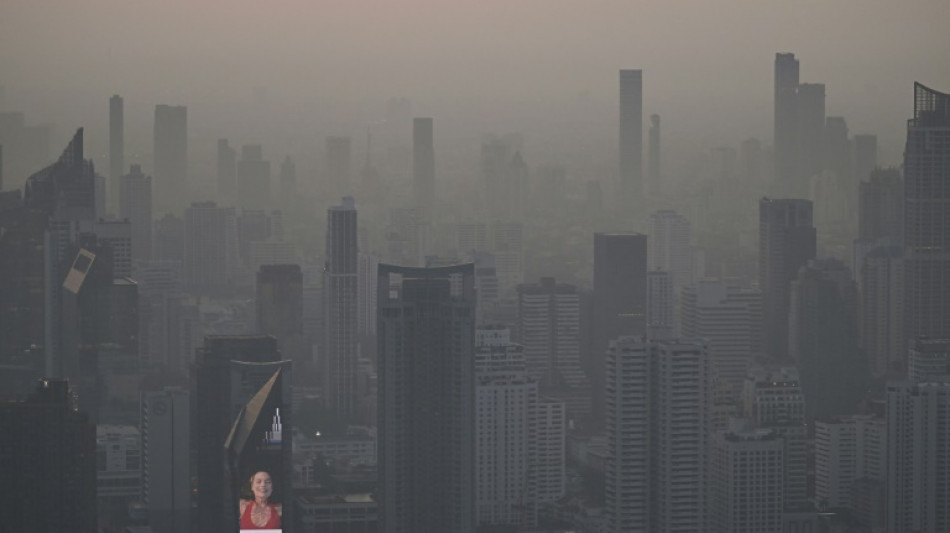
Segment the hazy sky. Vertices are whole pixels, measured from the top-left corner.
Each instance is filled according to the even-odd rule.
[[[129,136],[150,134],[151,111],[156,103],[188,104],[191,135],[221,136],[241,104],[250,104],[255,87],[267,88],[266,104],[283,117],[306,115],[331,130],[349,128],[357,135],[365,124],[382,117],[386,98],[404,95],[412,100],[415,114],[435,116],[441,132],[525,131],[530,139],[550,134],[570,141],[571,129],[581,142],[601,143],[615,151],[618,68],[644,68],[645,114],[661,113],[665,135],[698,145],[734,144],[752,134],[771,144],[773,58],[776,51],[793,51],[801,60],[801,81],[827,83],[827,114],[846,116],[852,133],[879,133],[887,158],[898,158],[905,120],[911,113],[912,82],[917,79],[939,90],[950,91],[949,0],[677,0],[568,1],[528,0],[465,2],[422,0],[385,1],[259,0],[0,0],[0,85],[6,86],[7,107],[26,111],[30,122],[56,122],[58,135],[85,124],[94,142],[105,137],[107,98],[114,93],[125,95]]]

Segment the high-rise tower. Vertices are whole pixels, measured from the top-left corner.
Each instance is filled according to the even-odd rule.
[[[326,258],[323,289],[324,303],[325,342],[323,375],[325,405],[328,410],[343,420],[351,421],[357,416],[358,396],[357,384],[358,300],[358,258],[357,211],[352,197],[344,197],[340,206],[331,207],[327,213]]]
[[[799,83],[799,62],[792,53],[776,53],[774,68],[774,131],[775,191],[779,194],[791,194],[796,177],[798,145],[797,122],[797,90]]]
[[[766,352],[774,358],[783,360],[788,354],[788,321],[790,284],[800,268],[816,256],[816,231],[813,225],[813,209],[811,201],[796,199],[779,199],[761,198],[759,205],[759,286],[762,293],[765,323]]]
[[[435,205],[435,181],[433,118],[414,118],[413,123],[413,190],[415,206],[422,209],[424,218],[430,219]]]
[[[163,209],[175,209],[185,202],[188,190],[187,108],[183,106],[157,105],[155,109],[153,137],[154,176],[156,181],[156,203]]]
[[[950,338],[950,219],[950,94],[941,93],[915,82],[914,93],[914,118],[908,121],[905,152],[904,237],[905,307],[906,339],[910,341],[919,337]]]
[[[122,97],[114,94],[109,101],[109,135],[110,139],[109,150],[110,163],[109,170],[109,189],[110,205],[115,209],[119,200],[119,183],[124,171],[124,102]]]
[[[643,155],[642,118],[643,97],[642,92],[642,70],[625,69],[619,71],[620,118],[619,147],[619,158],[620,184],[622,199],[625,205],[641,200],[643,195],[643,178],[642,159]]]
[[[384,532],[435,531],[472,532],[475,527],[475,366],[474,362],[475,312],[474,264],[432,268],[403,267],[379,264],[377,281],[379,380],[378,458],[379,464],[380,530]]]
[[[137,261],[146,261],[151,258],[152,248],[152,178],[143,174],[139,165],[132,165],[130,172],[120,178],[119,187],[119,215],[121,219],[127,219],[131,227],[132,260]]]

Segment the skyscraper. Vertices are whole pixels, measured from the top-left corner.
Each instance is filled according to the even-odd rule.
[[[132,257],[133,261],[147,261],[151,259],[152,253],[152,231],[153,227],[152,212],[152,178],[143,174],[139,165],[132,165],[130,172],[126,175],[122,176],[119,183],[119,215],[121,219],[127,219],[131,225]]]
[[[620,117],[619,150],[619,167],[621,196],[625,206],[629,206],[631,202],[639,202],[643,196],[643,170],[642,165],[643,149],[642,130],[643,126],[642,117],[643,100],[642,83],[642,70],[628,70],[619,70],[619,113]]]
[[[187,108],[183,106],[157,105],[155,109],[153,137],[154,176],[156,181],[155,188],[155,200],[162,210],[178,209],[186,201],[189,185],[188,174]]]
[[[766,352],[775,359],[787,358],[788,348],[788,328],[789,294],[791,281],[797,274],[799,268],[816,256],[816,232],[812,220],[812,202],[807,200],[761,198],[759,205],[759,287],[762,292],[765,324]]]
[[[284,359],[294,361],[296,368],[304,368],[310,357],[310,348],[305,346],[303,334],[303,275],[298,264],[271,264],[261,266],[256,273],[256,304],[257,334],[270,335],[277,339],[279,349]]]
[[[224,198],[235,198],[237,186],[237,157],[236,150],[230,146],[227,139],[219,139],[217,146],[217,191],[220,196]]]
[[[670,272],[661,270],[654,270],[647,273],[646,335],[648,339],[666,339],[673,338],[676,331],[674,317],[674,302],[672,276]]]
[[[661,172],[661,132],[660,117],[657,113],[650,116],[650,124],[648,142],[648,166],[647,179],[649,192],[651,196],[656,197],[660,195],[662,191]]]
[[[542,394],[564,401],[567,407],[569,418],[585,424],[591,409],[591,385],[581,365],[580,352],[580,295],[575,286],[556,282],[554,278],[545,277],[535,284],[524,284],[518,287],[518,340],[524,347],[528,376],[540,381]]]
[[[225,444],[236,416],[259,389],[279,368],[289,374],[290,361],[281,361],[276,339],[268,336],[213,336],[205,338],[203,346],[198,350],[192,376],[195,398],[196,435],[192,438],[196,458],[198,519],[197,530],[204,532],[229,532],[236,529],[236,514],[232,512],[237,502],[230,499],[232,481],[226,469]],[[282,483],[289,471],[280,473]]]
[[[381,532],[437,531],[470,532],[475,529],[475,367],[474,363],[475,319],[474,264],[432,268],[401,267],[380,263],[377,281],[379,378],[378,437],[380,518]]]
[[[352,160],[351,137],[332,136],[326,137],[326,167],[328,192],[338,194],[342,194],[347,193],[350,189]]]
[[[589,349],[592,389],[593,419],[599,421],[603,419],[604,407],[604,358],[610,341],[624,335],[642,335],[646,333],[647,275],[647,235],[635,233],[594,233],[594,257],[592,343]]]
[[[0,407],[0,465],[6,481],[0,488],[0,494],[4,499],[4,528],[16,531],[72,531],[90,533],[97,531],[96,498],[96,427],[85,414],[76,410],[72,393],[66,380],[43,379],[38,382],[32,395],[21,401],[1,401]]]
[[[907,138],[905,150],[904,240],[905,302],[906,337],[908,341],[923,336],[934,338],[950,338],[950,266],[950,94],[941,93],[926,87],[919,83],[914,84],[914,116],[907,124]]]
[[[112,207],[111,212],[116,212],[116,208],[119,201],[119,183],[124,171],[124,102],[122,97],[114,94],[109,101],[109,155],[110,159],[109,172],[109,203]]]
[[[189,532],[191,520],[191,473],[189,457],[190,453],[191,431],[190,395],[188,391],[175,387],[168,387],[160,391],[143,391],[141,398],[142,500],[148,509],[150,525],[156,533]]]
[[[687,218],[672,210],[660,210],[650,215],[650,234],[649,265],[651,269],[659,269],[671,272],[674,290],[674,294],[677,298],[681,288],[692,283],[693,279],[693,269],[691,239],[691,224]]]
[[[184,244],[184,282],[190,290],[205,294],[219,292],[226,289],[234,280],[237,256],[236,221],[233,207],[219,207],[214,202],[192,203],[186,210],[185,217]]]
[[[798,144],[797,166],[798,170],[798,178],[795,183],[795,187],[790,194],[793,197],[802,197],[811,178],[822,171],[824,133],[826,120],[825,107],[825,84],[803,83],[798,85],[797,98]]]
[[[415,207],[421,208],[425,219],[431,219],[435,203],[435,174],[433,118],[413,118],[413,190]]]
[[[332,207],[327,211],[326,262],[323,281],[324,311],[324,336],[325,348],[323,352],[324,365],[323,372],[325,405],[328,411],[345,421],[354,421],[358,415],[359,393],[357,386],[358,346],[358,236],[357,211],[352,197],[344,197],[340,205]]]
[[[675,340],[648,342],[636,337],[623,337],[612,341],[607,353],[607,411],[606,422],[607,444],[605,502],[606,532],[705,531],[705,490],[705,465],[708,416],[707,394],[709,367],[706,349],[701,341]]]
[[[907,346],[904,335],[904,315],[903,298],[904,290],[903,249],[899,246],[880,246],[873,249],[864,257],[859,282],[861,313],[860,344],[872,377],[879,379],[885,377],[897,378],[903,375],[906,365],[905,351]]]
[[[799,62],[792,53],[777,53],[775,57],[774,72],[774,129],[775,193],[781,195],[793,195],[796,188],[798,147],[797,100],[797,90],[799,83]],[[801,189],[797,196],[801,196],[805,189]]]
[[[246,209],[260,209],[269,207],[271,203],[271,178],[270,161],[263,159],[262,146],[258,144],[241,146],[241,158],[237,164],[237,201],[239,206]]]

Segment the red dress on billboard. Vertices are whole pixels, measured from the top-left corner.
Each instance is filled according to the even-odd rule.
[[[255,502],[251,501],[245,507],[244,511],[241,516],[240,523],[240,529],[243,530],[247,529],[251,530],[258,529],[281,529],[281,504],[265,504],[269,513],[266,523],[262,525],[255,524],[252,519],[252,512],[255,507],[261,507]]]

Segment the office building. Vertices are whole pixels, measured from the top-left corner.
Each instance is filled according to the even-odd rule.
[[[930,381],[939,381],[950,375],[950,339],[939,339],[919,338],[910,342],[908,348],[908,366],[906,376],[908,381],[915,383]]]
[[[358,282],[357,292],[358,304],[358,335],[362,338],[376,335],[376,292],[377,270],[380,260],[376,254],[369,252],[358,252],[358,272],[357,276]]]
[[[108,182],[110,212],[116,212],[119,201],[120,180],[123,175],[125,167],[124,158],[124,99],[118,95],[113,95],[109,101],[109,184]]]
[[[119,179],[119,218],[129,221],[131,228],[132,260],[136,262],[150,260],[152,256],[152,232],[153,228],[152,209],[152,178],[143,174],[139,165],[132,165],[130,172]]]
[[[759,263],[758,268],[759,286],[762,293],[765,325],[766,353],[775,359],[781,360],[788,357],[788,319],[790,286],[799,269],[816,256],[817,235],[813,223],[813,207],[811,201],[796,199],[778,199],[762,198],[759,203]]]
[[[887,434],[884,419],[873,415],[851,415],[847,416],[815,420],[815,500],[820,509],[847,508],[856,513],[860,511],[862,495],[873,487],[873,492],[877,492],[877,500],[883,504],[886,459],[885,446]]]
[[[642,335],[646,333],[647,277],[647,235],[635,233],[594,233],[594,252],[592,344],[589,348],[591,379],[592,383],[594,420],[602,420],[604,411],[604,358],[609,341],[624,335]]]
[[[847,265],[837,259],[828,258],[810,261],[800,270],[791,284],[789,322],[789,355],[798,368],[802,377],[803,392],[809,401],[806,410],[808,417],[841,415],[855,412],[868,386],[866,363],[858,347],[857,289]]]
[[[431,220],[435,204],[435,172],[433,118],[413,118],[413,184],[414,206],[421,209],[422,215],[426,220]]]
[[[154,119],[153,142],[155,203],[163,211],[177,211],[182,205],[187,203],[187,195],[189,191],[188,168],[187,108],[183,106],[156,105]]]
[[[946,305],[950,298],[950,200],[948,189],[950,185],[950,96],[915,83],[914,118],[908,121],[904,163],[905,184],[904,207],[904,254],[905,292],[905,338],[909,340],[924,336],[935,338],[950,338],[950,308]]]
[[[591,385],[581,365],[580,352],[580,295],[575,286],[556,282],[554,278],[543,277],[537,284],[524,284],[518,287],[518,342],[523,346],[528,376],[541,382],[541,394],[566,402],[569,418],[581,423],[589,416],[591,408]]]
[[[220,293],[226,290],[234,280],[236,271],[237,252],[235,211],[233,207],[219,207],[213,202],[192,203],[185,213],[184,244],[184,281],[188,290],[195,293],[208,294]]]
[[[343,420],[355,420],[358,415],[357,409],[359,401],[357,386],[358,332],[358,262],[357,211],[352,197],[344,197],[340,205],[331,207],[327,212],[326,255],[323,283],[324,309],[324,336],[325,348],[323,352],[324,399],[327,410]]]
[[[677,330],[674,318],[674,304],[672,276],[669,271],[655,270],[647,273],[646,335],[648,339],[668,339],[673,338]]]
[[[782,438],[770,429],[755,428],[745,420],[734,418],[729,429],[715,432],[710,438],[708,494],[709,502],[708,529],[709,533],[732,533],[741,531],[761,533],[783,533],[783,505],[784,446]]]
[[[806,433],[805,418],[805,399],[797,369],[790,367],[778,369],[766,369],[759,367],[752,367],[749,372],[744,384],[742,402],[742,415],[753,423],[756,428],[769,429],[782,438],[784,443],[783,508],[785,514],[794,514],[803,509],[810,507],[807,498],[807,460],[805,437]]]
[[[229,145],[228,139],[219,139],[217,146],[217,192],[220,197],[232,199],[236,198],[237,186],[237,154],[235,149]]]
[[[379,381],[378,418],[380,530],[385,532],[410,531],[450,531],[463,533],[475,530],[475,366],[474,362],[475,322],[474,265],[469,264],[434,268],[401,267],[379,264],[377,285]]]
[[[693,269],[691,239],[691,223],[684,217],[672,210],[662,210],[654,213],[650,216],[649,253],[649,265],[651,270],[664,270],[671,273],[675,294],[678,298],[680,288],[693,283]]]
[[[188,391],[175,387],[167,387],[159,391],[143,391],[141,397],[141,428],[142,482],[141,501],[148,508],[149,524],[155,533],[188,532],[190,528],[192,503],[190,457],[191,428],[190,395]]]
[[[789,195],[801,197],[805,191],[803,183],[799,183],[797,167],[798,156],[797,91],[799,83],[799,62],[792,53],[776,53],[774,67],[774,134],[773,138],[774,146],[775,178],[774,193],[780,195]]]
[[[727,390],[730,397],[738,399],[752,359],[761,353],[763,343],[761,327],[762,300],[759,291],[715,280],[703,280],[692,286],[686,287],[681,296],[681,336],[688,338],[704,338],[707,342],[715,386]]]
[[[903,248],[899,246],[877,246],[865,255],[860,269],[861,275],[857,277],[860,284],[860,344],[872,378],[878,379],[886,377],[893,378],[903,377],[906,367],[905,353],[907,346],[904,335],[904,314],[903,299],[904,289]]]
[[[257,334],[276,337],[280,352],[284,359],[292,360],[297,368],[305,368],[309,359],[310,351],[304,340],[303,325],[303,275],[298,264],[264,264],[256,272],[256,304]]]
[[[185,235],[185,223],[182,218],[169,213],[166,213],[162,218],[156,221],[153,226],[153,257],[155,260],[172,261],[177,261],[182,264],[184,263]]]
[[[886,446],[886,531],[915,531],[938,532],[950,529],[950,506],[945,505],[950,499],[950,485],[947,481],[950,464],[950,382],[946,377],[916,382],[889,382],[886,388],[887,403],[886,414],[887,441]]]
[[[142,484],[142,459],[141,440],[139,430],[136,426],[126,425],[98,425],[96,429],[97,483],[98,517],[101,521],[119,518],[128,513],[129,504],[138,501],[141,494]]]
[[[350,190],[352,160],[351,149],[351,137],[330,136],[326,138],[326,180],[327,191],[331,194],[344,194]]]
[[[237,528],[237,496],[232,502],[231,496],[236,482],[226,454],[225,445],[238,414],[244,412],[248,403],[278,371],[288,374],[282,383],[288,399],[291,362],[281,360],[276,339],[269,336],[213,336],[204,338],[204,344],[198,350],[192,376],[196,435],[192,438],[197,465],[197,530],[205,532],[230,532]],[[291,474],[287,471],[273,472],[275,485],[288,480]],[[288,520],[288,508],[284,508],[284,520]]]
[[[133,270],[133,258],[135,254],[134,247],[132,225],[128,219],[120,221],[116,220],[104,220],[100,220],[88,226],[90,232],[96,236],[97,242],[101,245],[107,245],[110,250],[109,256],[112,263],[113,277],[120,278],[131,277]]]
[[[647,179],[649,192],[652,197],[659,197],[662,193],[661,168],[661,132],[660,117],[657,113],[650,116],[650,122],[648,142],[648,156]]]
[[[619,71],[619,168],[621,197],[626,207],[635,202],[641,202],[643,195],[643,167],[642,163],[643,149],[642,129],[643,125],[643,99],[642,70],[634,70],[628,69]]]
[[[669,340],[648,342],[636,337],[622,337],[612,341],[607,351],[606,416],[607,448],[605,498],[605,532],[665,531],[705,531],[705,491],[697,489],[706,486],[707,396],[709,364],[705,346],[701,341]]]
[[[0,401],[0,467],[6,480],[1,489],[4,528],[13,531],[75,531],[81,533],[95,533],[97,529],[96,450],[96,426],[90,422],[86,414],[76,410],[72,393],[66,380],[43,379],[37,382],[34,392],[22,401]]]
[[[241,158],[237,163],[237,205],[244,209],[262,209],[271,206],[271,178],[270,161],[263,159],[262,146],[258,144],[241,146]]]

